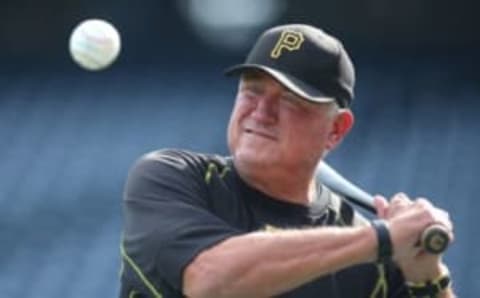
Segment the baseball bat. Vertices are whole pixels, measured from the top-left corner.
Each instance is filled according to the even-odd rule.
[[[373,213],[376,213],[373,196],[368,193],[348,180],[331,167],[325,162],[321,160],[316,172],[316,177],[330,189],[340,194],[353,203]],[[445,227],[439,224],[432,224],[423,231],[420,240],[420,244],[425,251],[434,254],[441,254],[447,249],[450,242],[450,237]]]

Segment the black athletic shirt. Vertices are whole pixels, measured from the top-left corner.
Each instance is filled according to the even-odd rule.
[[[260,230],[271,229],[303,228],[308,226],[365,224],[365,220],[338,196],[319,183],[317,199],[309,206],[289,203],[275,199],[250,187],[240,179],[233,166],[231,158],[176,150],[163,150],[149,153],[137,161],[129,173],[124,194],[124,214],[125,226],[121,244],[122,264],[120,298],[156,297],[182,297],[182,273],[191,260],[202,251],[230,237]],[[320,278],[283,294],[278,297],[352,298],[406,297],[403,278],[399,270],[393,265],[364,264],[352,267]]]

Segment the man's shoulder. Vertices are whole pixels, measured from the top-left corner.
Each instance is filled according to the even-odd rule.
[[[168,148],[156,150],[144,154],[139,158],[138,158],[134,164],[133,169],[153,169],[168,168],[174,170],[178,170],[182,171],[198,169],[201,170],[208,168],[209,164],[213,163],[219,165],[225,165],[228,163],[229,157],[211,153],[202,153],[184,149]]]
[[[205,190],[205,184],[212,162],[217,162],[215,169],[220,169],[219,163],[227,163],[227,158],[219,155],[202,153],[179,149],[173,149],[167,148],[148,152],[137,159],[129,170],[125,185],[125,191],[126,197],[141,194],[145,196],[149,196],[156,193],[171,192],[180,193],[193,192],[197,191],[201,192]]]

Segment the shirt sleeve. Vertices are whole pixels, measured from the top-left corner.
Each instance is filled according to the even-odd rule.
[[[239,230],[232,227],[209,211],[208,194],[204,180],[201,163],[192,156],[185,157],[177,152],[165,151],[160,151],[145,156],[138,160],[129,173],[124,194],[124,214],[125,226],[123,241],[125,252],[148,282],[157,286],[165,283],[181,292],[182,288],[183,271],[197,254],[227,238],[241,234]]]
[[[388,297],[393,298],[403,298],[410,297],[407,290],[405,281],[402,273],[399,267],[392,261],[386,264],[387,281],[389,289],[388,293],[389,293]]]

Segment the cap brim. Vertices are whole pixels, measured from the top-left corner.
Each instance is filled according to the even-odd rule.
[[[319,90],[290,75],[284,73],[278,70],[263,65],[255,64],[238,64],[240,65],[235,65],[227,69],[224,73],[228,76],[240,74],[246,70],[259,70],[267,73],[273,77],[285,87],[295,94],[304,99],[316,103],[325,103],[334,102],[335,98],[326,95]]]

